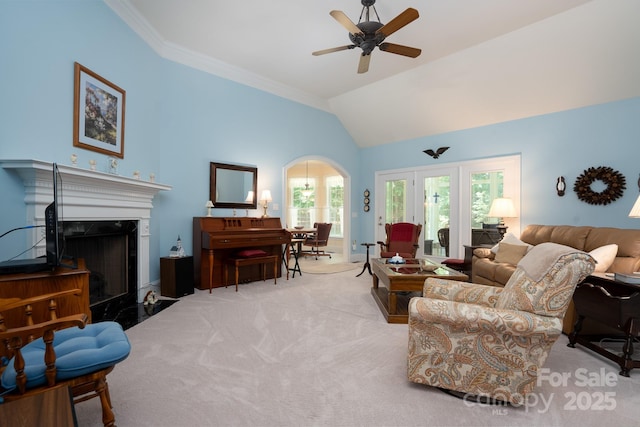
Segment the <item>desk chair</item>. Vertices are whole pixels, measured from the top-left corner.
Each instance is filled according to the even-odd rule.
[[[327,256],[331,259],[331,254],[323,252],[325,251],[319,249],[322,247],[326,247],[327,246],[330,233],[332,227],[332,223],[314,223],[314,227],[316,230],[315,234],[306,238],[303,243],[304,246],[310,246],[312,250],[303,252],[303,255],[308,256],[315,256],[315,259],[318,259],[318,256]]]

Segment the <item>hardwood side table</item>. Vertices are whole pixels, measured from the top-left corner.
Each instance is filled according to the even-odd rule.
[[[367,268],[370,275],[373,275],[371,268],[369,254],[369,249],[370,247],[376,245],[373,243],[361,243],[361,246],[366,246],[366,261],[361,272],[355,277],[357,277],[361,276],[365,271]]]
[[[634,359],[634,342],[640,334],[640,285],[627,284],[599,275],[590,276],[577,286],[573,296],[573,300],[578,318],[572,331],[569,336],[569,347],[575,347],[576,343],[580,344],[616,363],[620,366],[620,375],[628,377],[631,369],[640,367],[640,359]],[[616,335],[624,341],[621,356],[601,346],[602,338],[610,337],[611,333],[590,335],[581,333],[583,324],[586,318],[593,320],[602,325],[611,328],[613,335]]]
[[[170,297],[177,298],[194,293],[194,281],[193,256],[187,256],[183,257],[161,257],[160,261],[161,277],[161,295]]]

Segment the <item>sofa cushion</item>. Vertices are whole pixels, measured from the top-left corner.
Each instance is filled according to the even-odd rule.
[[[618,251],[618,244],[610,244],[608,245],[602,246],[591,251],[588,253],[596,260],[596,266],[594,272],[599,273],[606,272],[613,262],[614,261]]]
[[[241,258],[245,258],[262,257],[268,255],[268,253],[263,250],[257,249],[245,249],[247,250],[238,251],[237,256]]]
[[[491,250],[494,254],[497,254],[499,247],[500,243],[505,243],[513,245],[522,245],[527,246],[528,250],[529,249],[533,246],[529,244],[524,242],[518,238],[512,233],[506,233],[501,241],[497,244],[492,247]]]
[[[630,274],[640,270],[640,230],[635,230],[606,227],[596,227],[589,234],[586,241],[584,250],[588,252],[605,245],[614,244],[618,244],[618,251],[615,259],[607,271],[610,272],[618,272],[626,274]]]
[[[501,242],[500,241],[498,250],[495,257],[495,261],[501,263],[507,263],[512,265],[516,265],[525,255],[529,247],[522,245],[512,244]]]
[[[550,242],[572,247],[581,250],[589,251],[590,249],[586,248],[586,239],[593,227],[587,226],[545,225],[530,225],[525,228],[521,234],[520,239],[524,242],[534,245],[534,246],[545,242]],[[599,245],[591,248],[592,249],[603,245]]]

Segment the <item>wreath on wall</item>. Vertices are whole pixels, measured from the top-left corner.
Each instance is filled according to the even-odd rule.
[[[581,201],[595,205],[606,205],[620,198],[626,188],[626,181],[624,175],[617,171],[609,167],[600,166],[602,167],[591,167],[584,171],[576,180],[574,186],[574,190]],[[600,180],[606,185],[606,189],[600,192],[594,191],[591,186],[594,182]]]

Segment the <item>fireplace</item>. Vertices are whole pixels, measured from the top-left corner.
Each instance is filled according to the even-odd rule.
[[[135,304],[137,297],[137,221],[73,221],[64,223],[65,247],[64,254],[69,257],[76,258],[83,258],[90,273],[89,283],[90,305],[94,321],[99,320],[109,313],[118,312],[121,308]]]
[[[77,167],[58,165],[62,180],[62,219],[65,224],[65,236],[69,240],[65,253],[73,256],[72,249],[85,258],[88,253],[82,237],[97,239],[98,244],[128,255],[121,261],[109,261],[117,264],[106,264],[105,270],[120,270],[127,285],[119,284],[127,290],[113,288],[110,283],[99,296],[90,295],[93,313],[93,305],[111,305],[125,294],[140,303],[150,288],[149,259],[150,221],[153,198],[158,192],[171,190],[170,186]],[[44,225],[44,208],[52,201],[52,163],[36,160],[0,160],[0,166],[9,171],[16,173],[22,180],[25,187],[26,224]],[[33,257],[44,255],[45,248],[37,233],[33,233],[30,244],[34,246]],[[119,229],[127,229],[126,233],[118,236]],[[104,237],[95,231],[101,228],[105,233]],[[90,270],[90,260],[85,259]],[[93,281],[103,280],[96,276]]]

